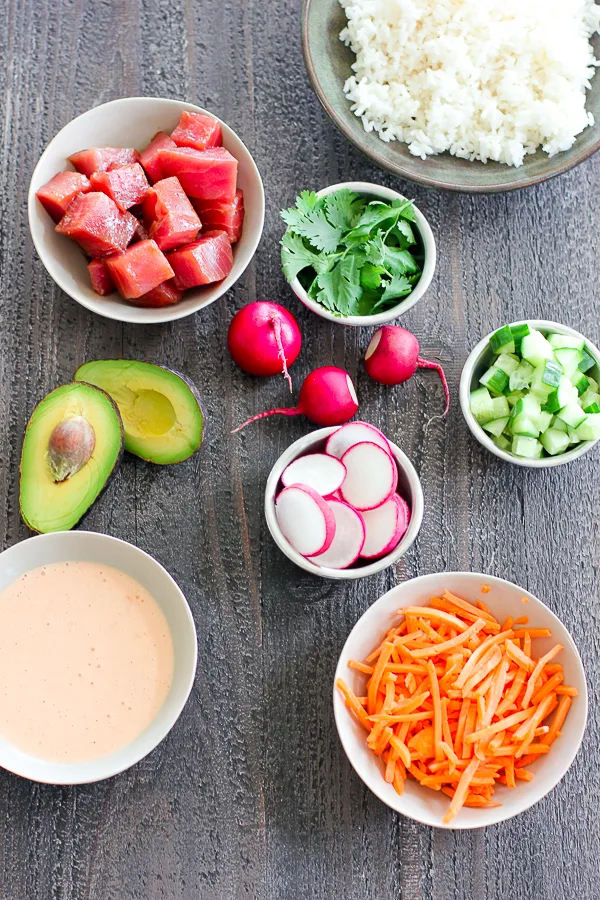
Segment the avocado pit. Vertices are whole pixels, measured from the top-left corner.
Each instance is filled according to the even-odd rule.
[[[96,443],[95,431],[87,419],[82,416],[74,416],[60,422],[53,430],[48,441],[47,460],[52,477],[55,482],[63,482],[77,473],[88,463],[92,456]]]

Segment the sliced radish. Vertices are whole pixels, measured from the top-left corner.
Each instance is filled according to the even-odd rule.
[[[391,552],[396,547],[407,530],[410,519],[410,510],[405,500],[397,494],[393,494],[385,503],[375,509],[362,513],[366,531],[365,541],[361,553],[362,558],[371,559],[378,558]]]
[[[391,454],[391,449],[387,438],[375,427],[365,422],[355,421],[342,426],[328,438],[324,451],[329,455],[340,459],[349,448],[357,443],[370,442],[378,445],[385,449]]]
[[[298,484],[284,488],[277,497],[275,503],[276,516],[280,529],[292,547],[303,556],[315,556],[327,550],[332,543],[335,533],[335,517],[328,503],[311,487],[307,485]]]
[[[345,466],[337,459],[322,453],[314,453],[300,457],[292,462],[284,471],[281,477],[285,487],[300,483],[312,487],[319,495],[324,497],[332,494],[339,489],[346,475]]]
[[[335,500],[329,500],[328,503],[335,517],[336,528],[334,538],[328,550],[310,560],[319,566],[338,569],[346,569],[360,557],[365,538],[365,526],[361,514],[346,503]]]
[[[342,459],[347,471],[346,477],[340,489],[344,501],[360,511],[374,509],[384,503],[397,488],[398,472],[395,461],[386,450],[379,445],[371,442],[362,442],[354,445],[345,452]]]

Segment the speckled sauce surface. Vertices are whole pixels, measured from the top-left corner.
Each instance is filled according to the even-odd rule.
[[[190,701],[168,738],[137,767],[104,783],[71,788],[44,787],[0,772],[0,897],[10,900],[250,899],[331,900],[592,900],[600,894],[599,615],[599,450],[553,471],[530,471],[500,463],[471,438],[460,412],[457,393],[461,365],[478,339],[500,324],[529,317],[565,322],[598,342],[598,207],[600,155],[548,184],[512,194],[478,197],[430,192],[382,173],[341,138],[310,91],[300,50],[300,2],[190,0],[106,2],[6,0],[0,32],[2,119],[0,182],[0,523],[3,548],[29,535],[18,512],[18,464],[24,426],[37,400],[91,358],[121,356],[162,362],[191,376],[199,386],[208,423],[201,453],[176,467],[156,467],[127,456],[110,487],[86,519],[86,527],[135,542],[167,567],[188,597],[198,628],[200,667]],[[509,823],[470,833],[446,833],[417,825],[384,807],[355,777],[337,739],[331,706],[331,684],[339,652],[353,624],[370,603],[400,580],[445,568],[488,572],[517,582],[536,594],[562,618],[580,648],[590,687],[590,721],[581,751],[563,782],[541,803]],[[267,198],[265,233],[254,262],[228,295],[199,314],[168,325],[142,328],[101,319],[82,309],[56,288],[34,253],[26,222],[26,192],[31,171],[46,142],[72,117],[103,101],[141,94],[185,98],[214,111],[234,128],[252,151],[263,176]],[[253,413],[289,402],[284,379],[254,380],[235,369],[226,351],[225,330],[235,310],[256,297],[281,301],[296,313],[304,333],[304,350],[291,371],[297,387],[311,368],[329,363],[347,368],[356,383],[363,418],[379,427],[409,455],[424,482],[425,516],[418,540],[399,566],[362,582],[328,582],[304,573],[281,555],[268,534],[262,508],[265,479],[279,454],[312,427],[302,419],[266,419],[233,436],[230,429]],[[438,241],[439,262],[431,289],[401,322],[420,338],[423,355],[445,364],[454,401],[448,420],[427,422],[444,404],[436,375],[422,371],[405,386],[390,390],[370,383],[359,363],[371,331],[342,328],[319,319],[296,302],[281,273],[277,243],[283,230],[278,213],[301,190],[348,180],[374,181],[405,192],[427,215]]]

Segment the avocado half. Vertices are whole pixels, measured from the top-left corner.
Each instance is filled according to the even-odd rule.
[[[20,507],[23,520],[31,530],[41,533],[69,530],[75,526],[107,485],[122,456],[123,446],[123,427],[118,409],[108,394],[94,386],[82,383],[65,384],[52,391],[37,404],[28,422],[23,443],[20,468]]]
[[[198,392],[193,383],[182,374],[157,364],[127,360],[97,360],[82,364],[75,373],[75,380],[96,385],[110,395],[119,408],[125,432],[125,449],[147,461],[161,465],[181,462],[197,451],[202,443],[203,417]]]

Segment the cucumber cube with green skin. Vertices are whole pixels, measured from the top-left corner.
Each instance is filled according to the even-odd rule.
[[[547,360],[536,367],[531,382],[531,394],[539,398],[541,403],[544,403],[555,388],[558,387],[562,373],[562,369],[553,360]]]
[[[546,336],[548,341],[554,349],[568,348],[575,349],[582,351],[584,348],[584,339],[575,337],[570,335],[566,335],[555,333],[551,333]]]
[[[492,439],[497,446],[502,450],[509,451],[511,446],[511,442],[503,435],[493,436]]]
[[[582,351],[583,359],[579,362],[578,367],[582,372],[587,372],[596,365],[596,361],[591,355],[585,346]]]
[[[501,396],[493,398],[492,403],[494,418],[508,417],[510,414],[510,406],[505,396]]]
[[[470,392],[470,406],[471,412],[478,423],[482,425],[494,418],[492,398],[487,388],[483,387]]]
[[[501,435],[508,422],[508,416],[497,419],[488,422],[483,425],[483,429],[491,434],[495,436]]]
[[[554,352],[552,347],[543,335],[538,330],[532,330],[529,335],[526,335],[523,339],[521,347],[521,356],[535,367],[541,364],[546,360],[554,358]]]
[[[588,377],[578,369],[571,376],[571,381],[577,390],[579,396],[585,393],[589,388],[590,383]]]
[[[600,391],[598,383],[593,377],[588,374],[587,376],[589,381],[590,387],[591,390],[597,393],[600,393]]]
[[[543,449],[542,445],[537,439],[520,435],[514,437],[511,448],[513,454],[526,458],[533,459],[538,459],[542,457],[543,453]]]
[[[544,411],[548,411],[552,413],[557,413],[563,407],[571,403],[577,403],[578,394],[576,388],[566,376],[562,376],[560,380],[558,388],[551,392],[543,406]]]
[[[581,439],[578,436],[576,430],[569,427],[567,430],[568,435],[570,444],[576,444],[581,443]]]
[[[480,377],[479,382],[486,387],[492,392],[500,395],[508,385],[509,381],[509,377],[507,373],[497,368],[495,365],[491,367]]]
[[[559,430],[553,428],[549,428],[540,437],[540,442],[548,454],[552,456],[562,453],[566,450],[570,443],[568,434]]]
[[[511,430],[514,435],[522,435],[527,437],[536,438],[540,435],[540,429],[533,418],[524,413],[521,413],[511,420]]]
[[[561,431],[566,434],[568,430],[568,426],[561,420],[553,416],[551,423],[551,427],[555,430]]]
[[[579,364],[583,359],[583,355],[581,351],[571,348],[561,348],[554,351],[555,358],[561,365],[566,375],[569,376],[573,374],[578,368]]]
[[[587,406],[592,405],[595,403],[600,405],[600,393],[590,389],[589,389],[580,397],[579,402],[583,409],[585,410]]]
[[[585,420],[586,415],[577,403],[570,403],[557,412],[557,418],[561,419],[568,426],[575,429]]]
[[[600,439],[600,413],[589,414],[586,419],[576,429],[576,433],[579,438],[584,441],[591,440],[596,440]]]
[[[554,360],[547,360],[545,364],[541,380],[545,384],[554,387],[558,387],[563,371],[562,366]]]
[[[509,375],[519,367],[520,361],[519,357],[514,354],[503,353],[495,360],[494,365]]]
[[[584,411],[587,415],[600,413],[600,406],[597,402],[593,402],[588,406],[584,407]]]
[[[521,351],[522,341],[524,337],[531,333],[530,327],[526,322],[518,325],[510,326],[510,329],[515,346],[516,352],[520,353]]]
[[[524,396],[524,392],[521,390],[515,390],[505,396],[510,407],[514,407],[519,400]]]
[[[490,345],[492,350],[495,354],[510,353],[514,353],[515,350],[515,346],[512,333],[509,326],[504,326],[492,335],[490,339]]]
[[[524,413],[530,417],[535,418],[541,413],[541,406],[539,400],[530,394],[527,394],[517,401],[513,409],[511,414],[513,418]]]

